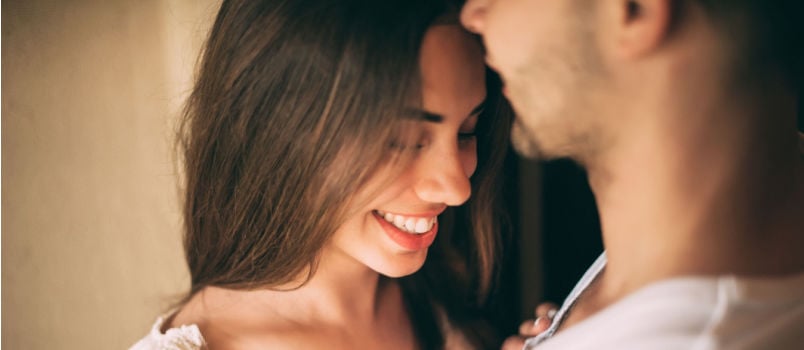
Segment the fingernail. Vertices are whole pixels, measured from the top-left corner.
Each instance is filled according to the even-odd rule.
[[[557,313],[557,311],[556,309],[552,309],[547,312],[547,317],[551,319],[553,319]]]
[[[543,317],[537,317],[534,321],[533,326],[535,327],[539,327],[539,322],[543,320]],[[549,319],[548,322],[549,324]]]

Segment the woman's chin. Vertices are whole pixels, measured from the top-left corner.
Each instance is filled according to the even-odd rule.
[[[393,278],[397,278],[407,276],[413,274],[421,269],[425,261],[427,253],[426,248],[423,251],[409,254],[410,256],[399,257],[390,261],[386,261],[376,265],[372,268],[382,275]]]

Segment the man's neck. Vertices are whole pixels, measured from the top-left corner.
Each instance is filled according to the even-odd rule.
[[[714,103],[707,110],[696,106],[685,110],[674,106],[662,106],[669,116],[645,122],[639,129],[640,133],[622,140],[596,162],[587,163],[590,181],[598,203],[605,245],[609,261],[598,294],[602,302],[616,300],[645,285],[663,279],[688,275],[710,275],[731,274],[757,276],[770,276],[796,273],[804,270],[804,236],[800,233],[804,224],[800,210],[804,205],[804,164],[798,150],[798,137],[793,124],[773,121],[781,119],[767,113],[795,113],[795,102],[784,99],[750,107]]]

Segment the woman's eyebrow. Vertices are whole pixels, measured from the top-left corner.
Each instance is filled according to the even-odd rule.
[[[421,119],[421,120],[434,123],[440,123],[444,121],[444,117],[438,114],[419,109],[411,109],[411,116],[417,116],[413,118]],[[470,117],[481,113],[486,107],[487,99],[484,99],[481,103],[474,108],[472,110],[468,115]]]

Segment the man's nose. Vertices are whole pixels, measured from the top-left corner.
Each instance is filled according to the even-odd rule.
[[[468,29],[468,30],[477,34],[482,34],[484,29],[486,10],[490,0],[468,0],[464,6],[461,13],[461,21],[464,27]]]

